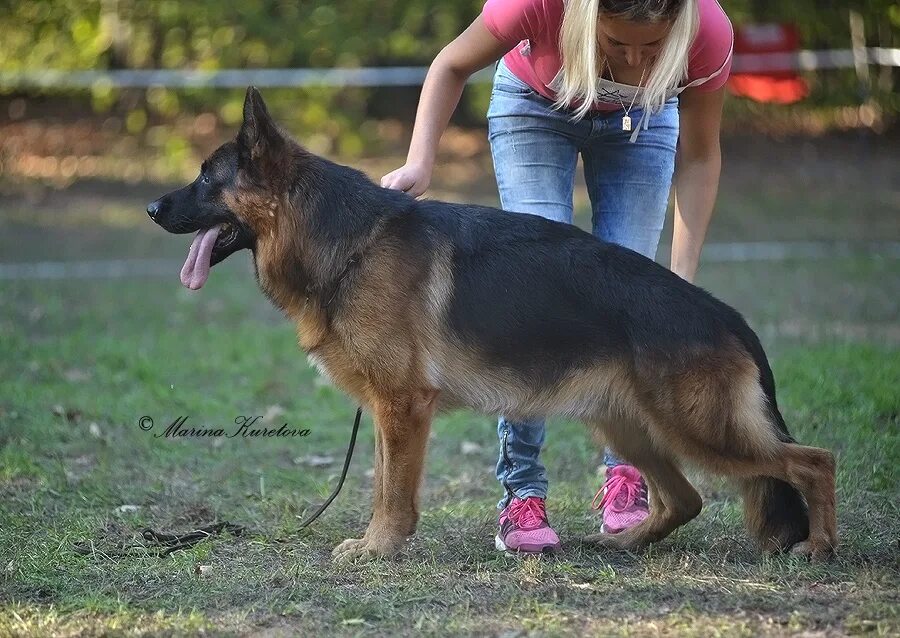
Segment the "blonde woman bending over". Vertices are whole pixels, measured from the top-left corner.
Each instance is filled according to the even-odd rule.
[[[382,185],[420,195],[429,187],[438,144],[470,74],[498,60],[488,114],[489,138],[502,207],[510,212],[535,214],[565,223],[572,223],[572,195],[577,160],[580,153],[592,208],[594,235],[654,259],[674,176],[675,216],[671,269],[687,280],[693,279],[716,197],[720,171],[719,134],[725,82],[729,74],[733,37],[731,24],[716,0],[487,0],[479,17],[435,58],[424,83],[406,165],[382,177]],[[545,505],[548,483],[539,455],[545,436],[544,422],[509,422],[500,415],[498,429],[500,443],[497,476],[504,489],[495,544],[500,550],[533,553],[558,550],[559,538],[548,522]],[[633,527],[649,515],[646,487],[638,471],[606,451],[606,481],[593,501],[603,512],[603,530],[612,534]],[[516,308],[499,308],[506,321],[516,322]]]

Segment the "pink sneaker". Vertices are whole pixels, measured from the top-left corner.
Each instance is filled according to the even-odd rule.
[[[533,554],[552,553],[560,550],[560,542],[556,532],[549,526],[543,498],[529,497],[525,499],[514,497],[510,503],[499,516],[499,531],[495,538],[495,545],[498,550]]]
[[[648,517],[649,511],[646,486],[638,470],[631,465],[617,465],[606,470],[606,482],[596,494],[592,503],[593,509],[602,509],[602,532],[612,534],[621,532],[636,526]]]

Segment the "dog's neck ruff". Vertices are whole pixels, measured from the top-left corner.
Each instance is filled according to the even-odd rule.
[[[326,311],[334,301],[340,291],[341,286],[353,268],[357,265],[360,260],[360,254],[354,253],[348,260],[340,274],[333,280],[322,285],[309,284],[306,289],[306,299],[305,303],[308,304],[311,297],[317,297],[322,308]]]

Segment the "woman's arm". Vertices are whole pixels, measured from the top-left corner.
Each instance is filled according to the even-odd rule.
[[[511,48],[510,44],[499,40],[490,33],[479,16],[466,30],[444,48],[435,58],[428,72],[423,85],[407,160],[404,166],[384,176],[380,182],[383,187],[406,191],[415,196],[421,195],[429,186],[439,141],[461,96],[465,83],[473,73],[497,60]]]
[[[725,91],[724,87],[712,92],[701,92],[690,89],[685,90],[680,99],[680,129],[675,172],[675,213],[671,263],[671,270],[688,281],[692,281],[697,270],[702,246],[713,211],[718,188],[721,164],[720,139],[720,127]]]

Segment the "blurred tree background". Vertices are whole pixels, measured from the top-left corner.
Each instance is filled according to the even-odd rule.
[[[436,3],[425,0],[195,0],[187,3],[175,0],[0,0],[0,71],[56,69],[136,69],[317,68],[406,65],[425,65],[480,12],[483,0]],[[189,153],[195,132],[234,126],[239,121],[243,90],[147,88],[118,90],[100,82],[88,90],[46,90],[26,92],[0,87],[0,108],[6,103],[11,120],[39,111],[43,116],[72,117],[78,114],[112,117],[117,132],[138,137],[176,163]],[[381,151],[383,145],[403,136],[384,126],[385,121],[401,122],[406,129],[413,120],[419,87],[343,88],[313,87],[269,90],[265,94],[276,116],[315,151],[351,156]],[[812,0],[722,0],[722,4],[734,23],[777,21],[793,22],[800,28],[804,49],[850,48],[849,10],[863,15],[867,46],[898,47],[900,26],[900,3],[890,0],[853,0],[843,3],[823,3]],[[817,117],[821,127],[846,119],[847,108],[866,103],[877,110],[882,126],[891,126],[898,111],[898,98],[892,89],[896,69],[874,69],[869,89],[862,91],[853,68],[807,74],[812,94],[798,106],[776,107],[731,100],[732,123],[753,120],[771,122],[773,117]],[[484,84],[469,89],[455,118],[456,124],[471,125],[483,122],[489,88]]]

